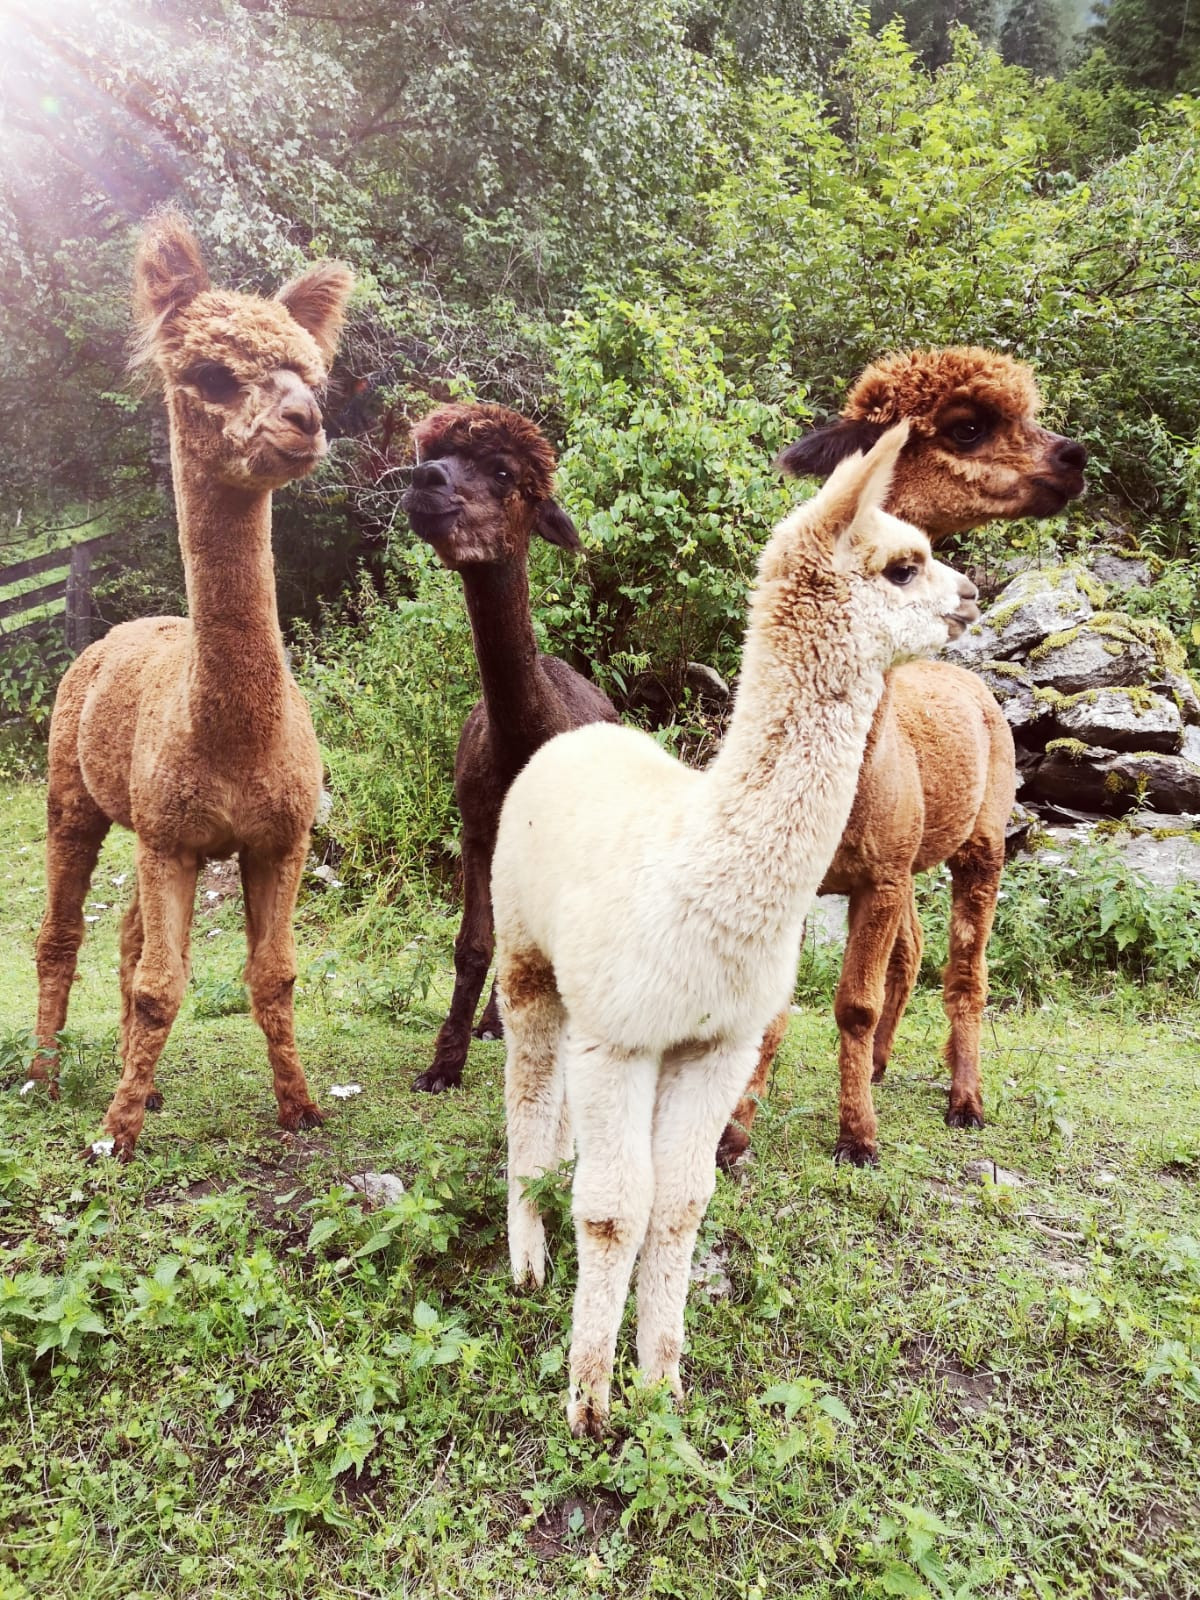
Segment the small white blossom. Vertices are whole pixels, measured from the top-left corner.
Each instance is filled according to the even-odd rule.
[[[19,1091],[19,1095],[23,1097],[29,1094],[36,1086],[36,1080],[28,1079],[22,1086]]]
[[[347,1099],[362,1093],[362,1086],[356,1082],[342,1085],[330,1085],[328,1093],[331,1097],[337,1099]]]
[[[114,1138],[105,1138],[94,1141],[91,1146],[92,1154],[99,1156],[109,1156],[113,1153],[114,1143]]]

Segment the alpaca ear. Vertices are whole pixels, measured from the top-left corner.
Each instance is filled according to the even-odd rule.
[[[856,452],[868,452],[885,431],[885,424],[861,420],[841,419],[834,423],[815,430],[786,448],[775,460],[775,467],[785,475],[827,477],[842,460]]]
[[[342,262],[321,262],[284,285],[275,297],[289,312],[293,319],[313,337],[327,366],[332,362],[345,314],[345,304],[354,282],[352,270]]]
[[[135,361],[145,359],[163,328],[198,295],[210,288],[210,279],[202,261],[196,239],[182,216],[176,211],[165,211],[150,220],[143,231],[135,253],[133,305],[140,341]]]
[[[533,529],[549,542],[569,550],[581,549],[581,542],[575,526],[568,514],[552,499],[540,501]]]
[[[896,463],[909,434],[909,420],[903,419],[884,432],[875,445],[864,455],[855,455],[840,463],[810,505],[812,512],[820,515],[821,522],[835,545],[848,545],[869,523],[874,512],[882,508],[890,490]]]

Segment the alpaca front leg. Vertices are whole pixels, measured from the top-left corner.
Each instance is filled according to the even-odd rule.
[[[759,1054],[759,1043],[718,1045],[701,1055],[694,1052],[666,1060],[660,1077],[654,1113],[653,1136],[654,1193],[652,1210],[638,1271],[638,1362],[644,1376],[650,1383],[664,1378],[678,1399],[683,1392],[679,1369],[684,1337],[684,1312],[695,1241],[716,1183],[711,1149]]]
[[[71,990],[85,928],[83,908],[102,844],[111,824],[87,794],[77,768],[64,775],[56,771],[52,763],[46,850],[46,906],[36,945],[38,1000],[36,1031],[39,1048],[29,1070],[33,1080],[49,1080],[51,1096],[57,1097],[58,1034],[65,1025]]]
[[[119,977],[121,994],[120,1047],[121,1059],[125,1058],[130,1022],[133,1012],[133,989],[134,975],[144,947],[144,929],[137,887],[135,882],[133,898],[122,919],[119,947],[120,956]],[[145,1100],[145,1106],[148,1111],[162,1110],[163,1097],[152,1079]],[[189,969],[188,951],[185,947],[185,970]],[[190,944],[190,919],[186,936]]]
[[[499,977],[506,1043],[505,1096],[508,1149],[508,1237],[513,1278],[519,1287],[529,1281],[541,1288],[545,1273],[545,1235],[541,1216],[525,1192],[526,1181],[540,1176],[570,1154],[570,1129],[566,1109],[565,1082],[560,1048],[565,1018],[552,967],[537,951],[529,950],[503,958]]]
[[[312,1099],[295,1042],[294,1005],[296,959],[292,919],[307,852],[307,837],[287,857],[272,857],[244,849],[239,855],[244,897],[248,956],[244,975],[250,991],[252,1015],[266,1037],[280,1126],[289,1131],[314,1128],[324,1122],[324,1113]]]
[[[432,1064],[414,1080],[413,1089],[436,1094],[459,1086],[468,1052],[474,1015],[492,958],[494,943],[493,918],[490,884],[490,869],[494,838],[479,839],[465,834],[463,840],[464,912],[454,946],[455,981],[449,1012],[438,1033]]]
[[[579,1263],[569,1363],[570,1385],[567,1413],[572,1435],[600,1437],[607,1425],[615,1347],[635,1257],[644,1237],[653,1197],[652,1130],[659,1064],[654,1056],[618,1054],[601,1041],[567,1032],[564,1049],[568,1103],[577,1152],[572,1201]],[[716,1122],[704,1154],[711,1178],[713,1146],[721,1123]],[[736,1096],[736,1089],[724,1108],[726,1115]],[[739,1088],[752,1065],[747,1061]]]
[[[875,883],[855,891],[850,900],[848,934],[840,979],[835,998],[835,1016],[839,1030],[839,1060],[840,1082],[839,1131],[833,1159],[861,1166],[877,1164],[877,1125],[871,1090],[874,1034],[881,1014],[887,969],[903,912],[910,895],[910,878],[901,883]]]
[[[156,1065],[180,1005],[186,984],[189,932],[200,859],[193,855],[178,857],[150,849],[139,840],[137,856],[138,900],[141,909],[142,945],[130,979],[128,1015],[123,1016],[122,1043],[123,1067],[121,1079],[102,1126],[113,1139],[113,1156],[126,1161],[130,1159],[143,1124],[148,1097],[152,1092]]]
[[[946,1123],[957,1128],[984,1127],[985,1123],[979,1063],[982,1020],[988,992],[986,949],[995,912],[1003,864],[1003,842],[971,841],[951,858],[952,892],[948,959],[943,982],[943,1003],[951,1028],[944,1055],[952,1077]]]
[[[923,949],[923,935],[915,900],[915,883],[910,883],[909,897],[901,916],[887,970],[883,1008],[875,1031],[872,1054],[872,1082],[877,1083],[883,1080],[898,1027],[910,999],[919,972]]]

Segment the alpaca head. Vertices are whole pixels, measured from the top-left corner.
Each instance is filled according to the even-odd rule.
[[[826,476],[846,455],[871,448],[887,428],[904,418],[910,422],[909,440],[896,465],[888,502],[890,510],[923,528],[936,541],[995,519],[1053,516],[1083,491],[1087,452],[1082,444],[1043,429],[1035,420],[1041,400],[1030,368],[1009,357],[974,346],[895,353],[869,366],[849,392],[839,420],[800,439],[781,454],[778,465],[788,474]]]
[[[410,486],[401,501],[414,531],[429,543],[449,569],[507,562],[524,556],[533,533],[566,549],[578,549],[580,541],[572,521],[553,499],[555,460],[553,449],[535,425],[514,411],[494,404],[449,404],[441,407],[415,425],[413,432],[418,458]]]
[[[776,589],[770,608],[783,620],[793,604],[793,582],[803,588],[813,579],[835,585],[849,611],[854,645],[872,664],[884,670],[895,662],[939,648],[979,617],[976,586],[933,557],[928,537],[918,528],[883,509],[910,432],[908,421],[890,427],[867,453],[852,455],[838,464],[818,494],[787,517],[763,552],[759,575],[765,590]]]
[[[194,237],[181,217],[168,211],[149,221],[134,258],[134,307],[137,332],[134,365],[153,364],[165,385],[177,448],[209,476],[233,487],[267,491],[306,474],[327,451],[318,396],[326,381],[353,278],[341,263],[322,262],[286,284],[272,300],[212,287]]]

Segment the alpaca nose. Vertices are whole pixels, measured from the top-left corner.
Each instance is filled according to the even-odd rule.
[[[290,394],[281,407],[281,416],[284,421],[301,432],[313,436],[321,431],[322,423],[321,412],[314,399],[310,394],[301,395]]]
[[[1088,453],[1084,445],[1077,441],[1060,437],[1053,451],[1053,458],[1056,465],[1064,469],[1081,471],[1087,463]]]
[[[979,592],[975,583],[963,575],[957,574],[957,581],[958,592],[961,599],[966,602],[977,602]]]
[[[444,467],[437,462],[427,462],[416,465],[413,470],[412,483],[414,487],[428,490],[449,488],[449,476]]]

